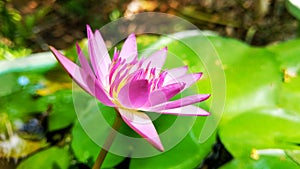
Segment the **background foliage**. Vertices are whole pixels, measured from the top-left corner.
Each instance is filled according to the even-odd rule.
[[[0,2],[0,85],[0,168],[16,168],[20,169],[35,168],[90,168],[96,158],[99,148],[86,134],[76,117],[73,104],[72,81],[57,63],[46,46],[51,45],[64,50],[65,54],[76,61],[76,54],[73,44],[78,39],[81,45],[85,45],[85,24],[89,23],[94,28],[99,28],[109,22],[121,17],[144,11],[156,11],[174,14],[189,20],[201,29],[211,30],[213,33],[205,37],[199,35],[182,37],[187,41],[199,43],[199,47],[203,46],[201,38],[208,38],[220,56],[226,76],[226,103],[223,116],[216,132],[204,143],[199,143],[197,135],[202,128],[206,117],[198,117],[190,132],[175,148],[158,156],[138,159],[121,157],[113,154],[108,155],[104,165],[105,168],[164,168],[287,168],[291,169],[300,167],[300,134],[298,129],[300,124],[300,66],[298,29],[299,9],[290,1],[277,0],[265,1],[261,0],[197,1],[142,1],[138,0],[110,1],[85,1],[81,0],[57,1],[50,0],[42,1],[37,0],[27,1],[5,0]],[[166,44],[163,37],[152,35],[142,35],[137,37],[140,51],[151,51],[153,46],[160,48],[167,45],[170,53],[178,53],[182,60],[194,70],[207,73],[202,64],[197,61],[192,50],[172,39]],[[87,122],[93,120],[92,112],[97,108],[104,109],[106,119],[111,123],[113,119],[113,109],[108,108],[99,103],[97,107],[92,107],[86,102],[85,118]],[[171,125],[174,120],[174,116],[165,115],[154,121],[159,131],[163,131]],[[203,80],[197,84],[201,92],[211,92],[208,76],[204,76]],[[123,133],[130,135],[135,134],[124,124],[121,128]],[[105,129],[99,125],[90,127],[98,128],[97,133]],[[208,108],[211,102],[206,102],[202,107]],[[124,150],[131,149],[125,146]]]

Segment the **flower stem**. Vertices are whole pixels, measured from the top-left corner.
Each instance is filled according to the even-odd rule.
[[[100,152],[99,153],[97,158],[94,164],[92,169],[100,169],[108,152],[109,148],[110,148],[117,133],[117,130],[120,128],[122,121],[120,114],[116,108],[115,107],[116,113],[116,117],[114,123],[110,132]]]

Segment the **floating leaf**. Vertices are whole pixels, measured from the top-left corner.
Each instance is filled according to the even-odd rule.
[[[17,169],[41,169],[59,168],[64,169],[68,168],[68,167],[70,163],[70,156],[68,150],[65,148],[51,147],[53,148],[50,148],[35,154],[26,159],[19,164],[21,165],[18,165]]]
[[[0,78],[1,87],[0,92],[0,97],[10,94],[21,89],[22,86],[18,84],[18,77],[14,74],[3,74],[5,75],[1,75]]]
[[[39,104],[45,106],[45,107],[48,105],[52,105],[53,107],[51,112],[49,112],[48,123],[48,131],[52,131],[64,128],[68,126],[73,123],[76,117],[75,109],[74,108],[72,92],[71,90],[61,90],[57,92],[48,96],[43,97],[39,100]]]
[[[274,57],[274,54],[262,48],[253,48],[248,46],[243,43],[236,40],[217,37],[211,37],[210,40],[215,47],[222,61],[226,76],[226,104],[222,121],[223,123],[244,111],[259,107],[270,106],[274,105],[277,97],[277,90],[280,84],[281,76],[279,66]]]
[[[157,156],[146,158],[135,158],[131,160],[130,165],[130,169],[137,169],[141,168],[142,165],[144,169],[161,168],[195,168],[199,166],[201,162],[205,157],[208,153],[214,141],[214,138],[212,137],[207,141],[205,143],[201,144],[198,143],[198,138],[193,138],[193,136],[192,135],[188,135],[175,147],[172,149]]]
[[[266,108],[264,109],[255,109],[242,113],[231,120],[219,129],[220,138],[228,151],[235,157],[250,157],[252,150],[255,149],[300,149],[299,145],[300,135],[298,131],[300,122],[300,116],[296,114],[289,113],[282,109],[276,108]]]
[[[299,102],[300,98],[300,59],[299,55],[300,51],[299,47],[300,43],[300,39],[295,39],[297,40],[293,40],[281,43],[267,47],[269,48],[267,49],[275,53],[277,59],[280,63],[280,67],[283,75],[278,101],[278,105],[288,110],[297,111],[300,115],[300,106]]]
[[[101,147],[91,140],[84,130],[79,122],[77,121],[72,131],[72,140],[71,144],[75,155],[77,159],[81,162],[85,163],[89,163],[90,161],[90,165],[92,165],[96,159],[101,149]],[[104,168],[111,168],[120,163],[124,158],[113,154],[112,153],[108,153],[107,157],[106,157],[104,162],[103,165]],[[97,127],[94,128],[98,128],[98,125]]]
[[[267,169],[275,169],[273,168],[280,169],[297,169],[300,167],[287,156],[286,155],[283,150],[277,149],[269,150],[258,150],[258,158],[256,159],[252,159],[248,157],[242,158],[238,158],[233,160],[220,168],[221,169],[235,169],[239,168],[246,169],[251,169],[255,168],[260,169],[260,168]]]

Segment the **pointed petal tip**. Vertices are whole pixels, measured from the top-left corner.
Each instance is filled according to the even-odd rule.
[[[202,77],[203,73],[204,72],[200,72],[196,73],[198,80]]]
[[[61,54],[57,49],[52,46],[48,46],[51,52],[55,57],[58,61],[60,61],[59,57],[65,56]]]
[[[134,44],[136,44],[136,35],[133,33],[131,33],[127,38],[127,39],[131,39],[134,40]]]
[[[155,148],[160,151],[164,151],[164,148],[162,144],[158,134],[151,120],[146,114],[139,112],[131,112],[127,110],[122,109],[118,109],[122,119],[123,119],[125,123],[142,137],[146,140]]]
[[[189,85],[189,86],[196,82],[202,78],[203,72],[197,72],[199,73],[194,73],[193,72],[192,77],[194,81],[194,82]]]
[[[87,35],[88,40],[93,36],[93,32],[90,26],[88,25],[86,25]]]
[[[212,113],[209,112],[205,112],[207,113],[200,114],[197,116],[208,116]]]
[[[87,30],[91,30],[91,29],[90,25],[86,24],[86,28]]]
[[[66,57],[61,53],[57,50],[57,49],[52,46],[49,46],[50,49],[54,56],[60,61],[61,60],[58,58],[62,57]]]
[[[189,96],[176,100],[163,103],[154,106],[147,109],[149,110],[146,111],[164,112],[166,113],[164,114],[168,114],[168,112],[172,114],[182,114],[181,109],[187,112],[188,113],[183,113],[187,115],[191,113],[189,112],[198,112],[199,110],[200,109],[196,107],[198,106],[191,106],[191,105],[196,103],[201,102],[209,98],[210,95],[200,94],[196,94],[198,95],[193,95]],[[190,114],[193,115],[194,113]]]
[[[136,34],[132,33],[127,37],[130,38],[128,37],[133,38],[134,37],[135,39],[135,35]]]
[[[137,46],[135,34],[134,35],[133,33],[129,35],[126,39],[124,43],[120,52],[119,57],[125,59],[126,61],[126,63],[130,63],[135,61],[139,58],[137,58],[138,53],[137,50]]]
[[[197,113],[194,114],[194,116],[209,116],[211,113],[203,109],[198,107],[198,109]]]
[[[78,43],[78,42],[75,43],[77,52],[78,54],[80,50],[81,52],[81,49]]]
[[[102,39],[103,43],[104,41],[99,29],[96,29],[95,32],[96,40],[97,38]],[[106,46],[105,45],[105,47],[106,47]]]
[[[163,146],[159,137],[160,136],[152,137],[147,136],[143,135],[145,136],[141,136],[148,141],[151,145],[159,151],[163,152],[165,151],[164,146]]]
[[[159,137],[150,138],[148,137],[144,137],[145,139],[149,141],[149,143],[151,143],[154,147],[155,148],[160,151],[163,152],[164,152],[164,148],[161,142]]]
[[[197,106],[192,105],[188,105],[188,106],[181,107],[173,109],[165,110],[158,112],[159,113],[166,114],[170,114],[182,116],[209,116],[210,114],[210,112],[208,112],[205,110]]]
[[[55,49],[56,50],[53,46],[49,45],[48,46],[48,47],[51,51],[52,53]]]
[[[131,33],[126,39],[126,40],[129,39],[133,40],[135,45],[136,43],[136,35],[133,33]]]
[[[183,66],[181,67],[185,72],[185,74],[188,70],[188,65]]]
[[[186,83],[184,82],[180,82],[181,87],[180,90],[183,90],[186,85]]]
[[[197,113],[188,115],[185,116],[208,116],[212,113],[210,113],[206,111],[204,112],[203,110],[201,113]]]
[[[211,94],[203,94],[205,99],[203,100],[206,100],[210,98]]]
[[[159,151],[164,152],[165,150],[162,144],[160,145],[157,147],[156,147]]]

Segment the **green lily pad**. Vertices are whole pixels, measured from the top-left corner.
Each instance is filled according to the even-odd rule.
[[[228,121],[238,115],[242,112],[256,108],[263,107],[275,106],[278,96],[278,89],[281,83],[282,75],[280,71],[279,64],[275,57],[275,54],[266,49],[252,47],[237,40],[210,35],[205,37],[200,33],[193,33],[189,31],[183,32],[180,38],[164,37],[150,48],[144,52],[144,55],[148,55],[156,49],[161,47],[168,46],[168,59],[164,68],[175,67],[182,65],[188,65],[192,72],[202,71],[204,76],[193,89],[199,93],[208,93],[212,94],[211,98],[205,102],[209,104],[211,114],[208,118],[199,137],[201,142],[206,139],[217,127],[223,113],[222,121],[221,125],[225,125]],[[209,59],[217,54],[220,59]],[[221,72],[226,75],[226,85],[224,82],[225,80]],[[225,91],[226,93],[226,104],[225,101]]]
[[[43,75],[37,73],[19,72],[9,72],[11,73],[6,73],[0,74],[0,80],[1,86],[0,93],[0,97],[6,96],[12,94],[19,92],[25,91],[30,94],[33,95],[34,95],[36,90],[43,87],[43,83],[45,82],[45,77],[44,79]]]
[[[50,148],[35,154],[29,157],[23,161],[18,165],[17,169],[29,169],[27,168],[34,169],[38,169],[45,168],[43,169],[50,168],[59,168],[63,169],[68,168],[68,167],[70,163],[70,156],[68,150],[65,148],[51,147],[53,148]]]
[[[74,128],[72,130],[72,140],[71,145],[73,149],[75,155],[77,159],[81,162],[85,163],[89,163],[90,166],[92,166],[96,159],[101,149],[96,143],[91,140],[84,130],[78,120],[75,124]],[[111,168],[115,166],[125,159],[123,158],[125,157],[118,156],[111,153],[108,153],[103,164],[104,169],[105,168]]]
[[[299,165],[298,165],[289,158],[284,153],[276,154],[273,151],[273,154],[268,154],[260,155],[259,154],[258,159],[244,158],[238,158],[233,160],[220,168],[221,169],[235,169],[239,168],[246,169],[251,169],[255,168],[272,169],[276,168],[277,169],[298,169],[299,167]],[[275,150],[275,152],[277,151],[281,151],[279,150]]]
[[[37,100],[36,100],[32,94],[28,93],[28,91],[24,90],[17,92],[0,98],[1,103],[0,105],[0,109],[3,113],[7,113],[9,115],[9,119],[11,120],[16,119],[23,118],[27,116],[33,114],[31,113],[42,112],[44,111],[48,108],[45,106],[39,105]]]
[[[295,67],[299,67],[299,64],[298,64],[300,60],[298,56],[299,56],[300,48],[299,50],[300,39],[296,39],[284,42],[268,46],[265,48],[272,52],[276,54],[276,58],[280,61],[281,65],[282,68],[291,67],[291,66]]]
[[[205,35],[205,32],[195,31],[184,31],[171,35],[163,37],[143,52],[141,55],[148,56],[156,50],[167,46],[168,50],[168,54],[166,62],[163,69],[170,69],[175,68],[181,66],[187,65],[190,73],[203,72],[203,75],[200,81],[197,82],[196,85],[191,86],[189,91],[183,91],[183,95],[201,94],[212,94],[211,98],[205,102],[198,104],[202,107],[206,105],[207,110],[212,113],[211,114],[204,123],[202,131],[200,135],[198,134],[200,142],[203,142],[210,137],[215,130],[221,118],[224,106],[225,100],[225,92],[226,88],[224,72],[222,69],[220,60],[213,46]]]
[[[293,40],[281,43],[267,47],[269,48],[267,49],[275,53],[277,59],[280,63],[280,67],[283,75],[278,101],[278,106],[282,107],[289,110],[297,112],[300,114],[300,106],[299,102],[300,98],[300,59],[299,55],[300,51],[299,47],[300,43],[300,39],[295,39],[297,40]]]
[[[172,149],[157,156],[145,158],[135,158],[131,159],[130,165],[130,169],[137,169],[142,167],[140,166],[144,166],[142,168],[148,169],[157,168],[195,168],[199,166],[202,161],[207,155],[210,150],[213,143],[214,143],[215,139],[212,137],[204,143],[203,144],[199,144],[198,142],[198,138],[193,137],[193,135],[189,134],[191,135],[186,136],[179,144]]]
[[[87,163],[91,166],[93,165],[101,149],[99,145],[107,138],[107,134],[111,131],[111,125],[113,124],[116,114],[114,108],[109,107],[105,106],[85,93],[75,91],[74,95],[74,101],[75,109],[77,112],[78,121],[77,119],[72,130],[72,138],[71,145],[73,150],[76,157],[80,162]],[[113,167],[123,161],[124,157],[116,155],[112,153],[108,153],[103,164],[103,168],[109,168]],[[102,116],[99,117],[100,113]],[[127,146],[122,145],[126,148]],[[114,142],[113,145],[117,143]]]
[[[49,115],[49,131],[51,131],[63,128],[71,124],[74,120],[76,115],[74,109],[72,94],[72,90],[61,90],[55,93],[45,96],[41,96],[36,93],[41,89],[45,90],[45,83],[48,82],[44,76],[40,74],[34,73],[9,73],[0,75],[0,82],[5,84],[0,93],[2,96],[0,99],[1,102],[0,107],[1,112],[9,114],[9,119],[13,121],[17,119],[27,120],[29,116],[37,113],[41,113],[46,111],[49,105],[53,105],[53,108]]]
[[[18,84],[18,77],[16,75],[12,74],[3,74],[5,75],[1,75],[0,78],[1,87],[0,92],[0,97],[10,94],[19,90],[23,87],[22,86]]]
[[[290,82],[284,83],[282,84],[278,101],[278,106],[279,106],[288,110],[295,111],[293,112],[298,112],[299,115],[300,113],[300,106],[299,102],[300,98],[300,87],[299,89],[300,83],[300,76],[296,75],[298,76],[292,79],[288,81]]]
[[[299,145],[300,135],[298,131],[300,122],[300,116],[297,114],[292,114],[282,109],[276,108],[266,108],[264,109],[255,109],[242,113],[231,120],[219,129],[220,138],[228,151],[235,157],[249,157],[254,149],[296,149],[300,149]]]
[[[250,47],[239,41],[231,39],[216,37],[210,37],[211,42],[215,47],[222,61],[226,77],[226,104],[222,121],[223,123],[244,111],[255,108],[275,105],[277,97],[277,92],[281,79],[281,75],[279,65],[275,59],[274,54],[263,48],[256,48]]]
[[[57,92],[48,96],[43,97],[39,102],[41,102],[38,104],[44,105],[46,108],[46,105],[52,105],[52,110],[49,114],[48,125],[49,132],[50,131],[61,129],[66,127],[73,123],[76,117],[76,115],[73,102],[72,91],[70,90],[61,90]]]

